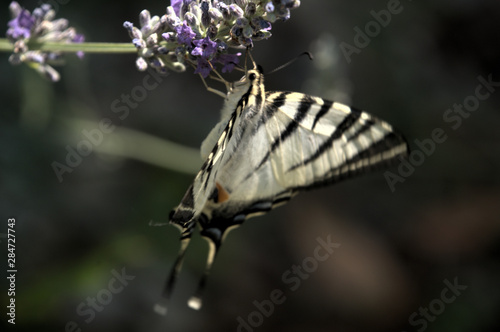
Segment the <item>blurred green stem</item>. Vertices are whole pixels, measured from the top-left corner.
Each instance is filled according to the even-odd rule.
[[[28,46],[30,50],[36,50],[56,52],[73,52],[83,51],[86,53],[136,53],[137,50],[132,43],[69,43],[47,42],[43,43],[33,42],[28,42]],[[0,51],[5,51],[10,52],[13,50],[13,46],[8,39],[2,38],[0,40]]]
[[[102,143],[93,147],[97,152],[119,157],[135,159],[146,163],[167,169],[187,174],[195,174],[198,172],[202,162],[199,149],[188,147],[135,130],[122,127],[116,127],[112,133],[108,134]],[[98,128],[98,123],[86,120],[72,119],[69,123],[69,127],[74,129],[76,133],[82,132],[83,129],[94,128]],[[78,142],[79,137],[75,141],[75,146]]]

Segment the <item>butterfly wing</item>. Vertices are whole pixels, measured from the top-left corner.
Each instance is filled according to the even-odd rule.
[[[201,145],[201,157],[205,161],[190,187],[188,189],[180,203],[170,214],[170,222],[174,225],[180,227],[183,237],[189,237],[193,230],[195,223],[206,203],[210,195],[215,189],[216,182],[214,180],[219,169],[219,166],[229,144],[238,117],[244,107],[242,96],[249,91],[250,83],[244,76],[241,81],[231,84],[224,102],[221,112],[221,120],[211,131]]]
[[[224,120],[219,123],[209,135],[206,140],[212,140],[215,135],[220,134],[214,145],[211,152],[207,155],[204,163],[195,178],[192,184],[188,189],[180,203],[171,213],[170,218],[170,222],[175,225],[180,226],[184,236],[188,237],[192,232],[197,218],[198,218],[211,194],[216,190],[216,183],[215,179],[219,170],[219,166],[224,156],[232,135],[236,114],[233,114],[228,120]],[[202,151],[202,155],[207,152]],[[221,132],[220,128],[224,128]]]
[[[196,223],[200,218],[203,219],[202,211],[205,209],[210,194],[217,191],[215,179],[219,169],[221,162],[231,138],[236,114],[232,114],[228,120],[223,119],[209,135],[206,140],[213,140],[214,136],[219,135],[210,153],[206,157],[205,161],[190,187],[189,187],[180,203],[170,214],[170,223],[180,228],[181,234],[181,245],[177,257],[170,274],[166,281],[163,293],[164,298],[167,302],[177,279],[183,263],[185,253],[191,238]],[[166,314],[167,307],[165,303],[158,303],[154,309],[161,314]],[[199,298],[195,298],[194,303],[190,305],[195,308],[202,304],[198,304]],[[210,254],[208,264],[211,265],[215,254]],[[206,278],[204,276],[203,283]]]
[[[329,184],[395,162],[397,156],[407,154],[408,148],[405,139],[393,130],[391,125],[367,113],[345,105],[298,93],[269,92],[267,96],[267,103],[281,105],[266,126],[269,140],[269,150],[261,164],[270,163],[277,183],[282,187],[297,190]]]

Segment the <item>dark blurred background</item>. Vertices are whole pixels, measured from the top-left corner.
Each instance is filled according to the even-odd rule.
[[[122,119],[112,109],[113,103],[143,84],[146,74],[135,70],[135,55],[87,55],[82,62],[72,55],[61,69],[62,80],[53,85],[25,66],[10,66],[7,52],[0,55],[1,110],[0,115],[0,233],[7,233],[7,218],[16,218],[16,331],[130,331],[497,331],[500,309],[500,175],[500,91],[494,91],[465,117],[444,120],[447,110],[472,99],[482,78],[500,82],[500,2],[492,0],[401,1],[401,12],[392,16],[390,23],[347,61],[340,46],[355,45],[356,27],[362,30],[375,17],[369,12],[387,9],[388,1],[327,1],[309,0],[293,11],[291,21],[273,24],[273,38],[257,43],[252,56],[268,71],[309,49],[316,57],[311,63],[305,57],[267,78],[267,89],[300,91],[354,105],[390,122],[405,135],[414,151],[412,168],[403,177],[396,166],[390,171],[403,179],[390,188],[383,171],[299,195],[292,203],[250,221],[229,235],[216,261],[199,313],[186,305],[202,272],[207,246],[198,235],[194,237],[166,318],[156,315],[152,309],[179,248],[179,232],[173,227],[150,227],[149,222],[167,222],[169,210],[178,204],[201,164],[196,150],[219,117],[222,99],[206,91],[198,77],[189,72],[169,75]],[[126,19],[137,24],[142,8],[162,16],[169,1],[54,1],[58,5],[58,17],[66,17],[89,41],[130,42],[122,25]],[[60,182],[52,167],[53,161],[65,163],[69,148],[84,140],[83,130],[91,131],[106,117],[117,127]],[[286,281],[295,265],[310,264],[319,239],[329,239],[341,245],[324,261],[311,266],[298,287]],[[447,139],[425,155],[415,140],[429,142],[435,129],[442,130]],[[108,297],[114,278],[123,272],[130,277],[123,289]],[[4,276],[1,293],[2,324],[6,324],[7,286]],[[259,311],[259,303],[266,308],[275,289],[282,291],[281,304]],[[10,17],[6,0],[0,14],[4,29]],[[1,237],[2,270],[6,271],[6,238]],[[97,308],[92,316],[87,301],[97,297]],[[20,4],[31,10],[40,4],[36,1],[25,1]],[[178,149],[168,142],[177,143],[192,149]]]

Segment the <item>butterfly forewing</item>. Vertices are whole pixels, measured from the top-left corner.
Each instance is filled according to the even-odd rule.
[[[393,162],[396,156],[407,152],[407,146],[403,137],[393,131],[390,125],[362,111],[340,104],[298,93],[292,93],[285,95],[281,92],[267,93],[266,104],[271,105],[279,100],[284,98],[272,121],[267,123],[266,128],[268,132],[270,151],[267,159],[273,166],[274,175],[282,187],[289,189],[303,189],[313,186],[328,184],[336,181],[368,170],[377,166]]]

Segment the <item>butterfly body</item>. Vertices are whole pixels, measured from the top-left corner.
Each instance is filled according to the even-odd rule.
[[[164,294],[168,297],[182,262],[183,255],[196,224],[200,226],[202,235],[210,244],[206,272],[200,283],[198,294],[202,289],[215,256],[229,230],[242,224],[247,218],[268,212],[273,208],[286,202],[301,190],[329,184],[392,162],[399,156],[407,154],[407,144],[403,137],[395,132],[389,124],[359,110],[337,103],[295,92],[266,92],[261,68],[255,65],[241,80],[232,84],[226,97],[220,121],[202,144],[201,154],[205,162],[179,205],[171,214],[170,222],[180,227],[182,246]],[[199,296],[195,296],[193,307],[198,307],[202,304]]]

